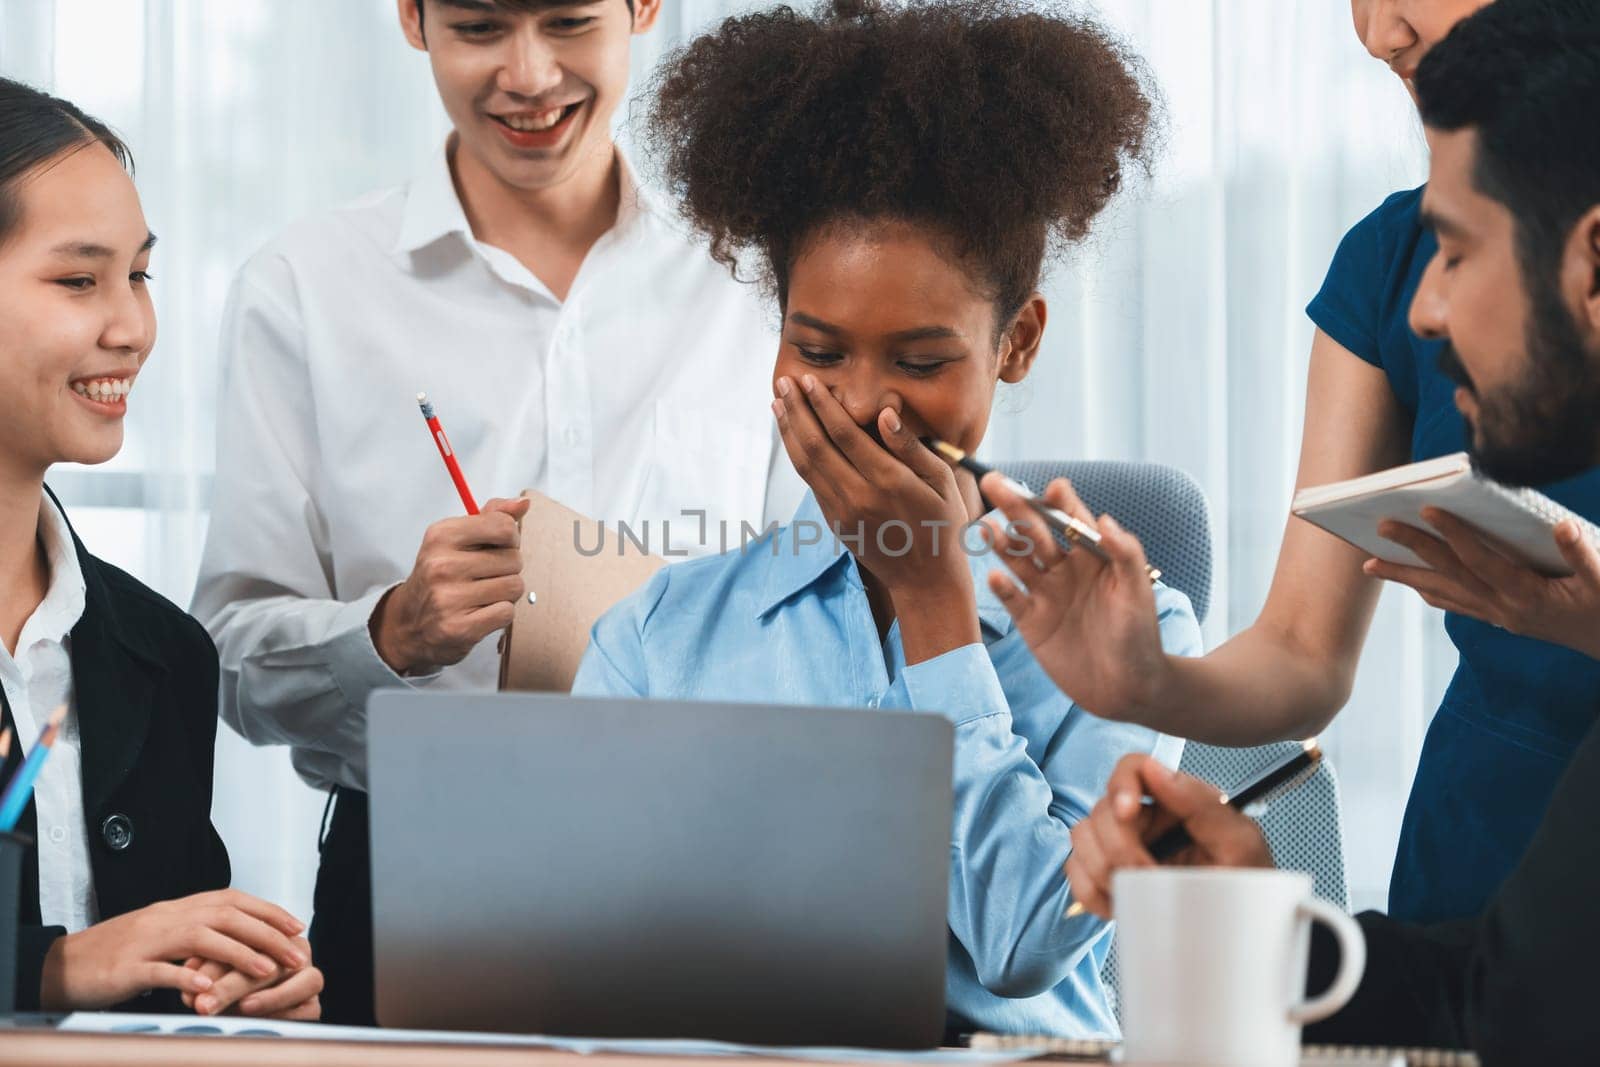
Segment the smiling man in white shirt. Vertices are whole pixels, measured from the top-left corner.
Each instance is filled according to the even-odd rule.
[[[366,699],[375,688],[407,685],[484,690],[496,685],[496,639],[521,594],[515,521],[524,506],[499,498],[467,518],[415,407],[419,389],[435,402],[470,485],[505,498],[531,486],[590,516],[636,525],[703,509],[706,521],[674,524],[673,547],[697,554],[719,548],[719,526],[787,519],[801,489],[771,427],[767,374],[777,336],[756,296],[731,279],[640,184],[610,135],[610,121],[626,90],[631,37],[653,26],[662,0],[396,0],[407,40],[426,52],[454,131],[440,155],[409,182],[297,224],[251,259],[237,277],[223,325],[224,380],[214,509],[193,610],[213,634],[222,658],[222,716],[255,744],[288,744],[299,775],[338,796],[322,852],[311,937],[326,981],[323,1019],[351,1024],[373,1022],[364,748]],[[680,542],[679,528],[704,530],[703,545]]]

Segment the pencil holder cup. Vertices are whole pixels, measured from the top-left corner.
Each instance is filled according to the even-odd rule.
[[[0,1018],[13,1016],[15,1008],[15,984],[17,960],[17,939],[22,859],[31,844],[30,838],[12,833],[0,833]]]

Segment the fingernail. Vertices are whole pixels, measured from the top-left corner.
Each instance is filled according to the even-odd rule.
[[[208,995],[202,995],[195,1000],[195,1009],[198,1014],[209,1014],[215,1009],[215,998]]]
[[[1106,524],[1113,532],[1122,533],[1122,528],[1118,522],[1111,515],[1104,516]]]
[[[808,394],[816,392],[816,381],[809,373],[803,376],[801,381],[802,387]]]
[[[781,419],[784,413],[784,405],[782,400],[774,400],[771,406],[775,416]]]
[[[239,1011],[243,1014],[251,1014],[256,1010],[260,1002],[256,997],[252,996],[243,999],[239,1004]]]
[[[780,396],[785,398],[789,396],[792,388],[790,380],[786,377],[780,377],[777,381],[776,387]]]
[[[194,980],[196,985],[203,990],[207,990],[213,987],[213,980],[207,976],[203,975],[196,975]]]
[[[272,974],[275,969],[275,965],[271,960],[264,958],[257,958],[252,965],[252,969],[260,976],[265,977]]]
[[[1119,792],[1116,797],[1114,803],[1119,814],[1125,818],[1137,813],[1140,805],[1138,799],[1133,793],[1124,790]]]
[[[292,966],[299,968],[303,968],[308,962],[303,953],[297,950],[294,950],[289,953],[289,960]]]
[[[885,420],[891,432],[898,434],[902,431],[902,424],[897,414],[891,409],[885,409],[886,416]]]

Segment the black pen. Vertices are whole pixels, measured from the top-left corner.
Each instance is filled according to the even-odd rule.
[[[1300,750],[1287,756],[1230,794],[1224,793],[1219,798],[1221,802],[1242,811],[1263,800],[1275,792],[1291,788],[1318,766],[1323,756],[1316,738],[1303,741]],[[1178,824],[1167,830],[1148,846],[1149,854],[1159,863],[1168,860],[1193,842],[1184,825]],[[1065,913],[1065,918],[1072,918],[1084,912],[1084,905],[1074,902]]]
[[[1025,485],[1001,473],[1002,477],[1009,488],[1023,498],[1033,510],[1043,518],[1048,526],[1063,537],[1070,545],[1082,547],[1102,561],[1110,562],[1110,558],[1101,544],[1101,535],[1093,526],[1047,504]],[[979,461],[963,450],[936,438],[927,437],[922,439],[924,444],[950,462],[966,469],[980,480],[994,469]],[[1147,564],[1145,569],[1152,583],[1160,579],[1162,571]]]

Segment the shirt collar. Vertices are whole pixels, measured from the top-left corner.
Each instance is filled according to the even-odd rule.
[[[84,615],[86,588],[72,533],[63,514],[49,495],[42,496],[38,526],[38,535],[45,552],[49,574],[49,583],[45,596],[26,625],[17,646],[19,655],[28,647],[40,641],[61,643]]]
[[[469,241],[473,240],[471,228],[455,186],[450,164],[451,138],[447,139],[413,177],[407,189],[400,228],[394,247],[396,253],[403,254],[415,252],[447,236],[458,236]],[[617,220],[612,230],[620,235],[630,232],[647,216],[662,217],[662,205],[654,193],[639,182],[636,170],[627,155],[618,146],[615,150],[619,166],[619,203]]]
[[[401,253],[414,252],[448,235],[471,236],[471,229],[454,185],[450,164],[450,138],[431,154],[427,163],[412,178],[407,188],[401,224],[394,251]]]
[[[166,649],[161,636],[136,620],[124,622],[118,604],[127,601],[126,584],[144,588],[123,574],[115,591],[108,584],[108,580],[121,573],[89,554],[77,536],[53,492],[46,485],[41,512],[41,533],[48,519],[50,526],[46,548],[51,565],[51,595],[59,584],[63,594],[63,619],[68,619],[75,649],[88,648],[98,650],[103,636],[110,638],[141,660],[158,669],[167,670]],[[146,590],[148,597],[157,596]]]
[[[614,228],[619,234],[631,232],[648,218],[652,217],[662,219],[670,217],[670,213],[654,190],[641,181],[629,156],[619,145],[615,150],[619,174],[619,203],[617,220]]]
[[[863,588],[848,547],[835,535],[810,489],[806,491],[790,524],[775,533],[770,543],[754,543],[742,551],[770,553],[771,557],[757,608],[757,617],[767,615],[783,603],[839,572],[855,589]],[[1004,564],[988,552],[966,553],[974,584],[979,620],[993,638],[1003,637],[1014,627],[1009,613],[987,585],[988,572]],[[959,546],[941,539],[941,546],[964,552]]]

